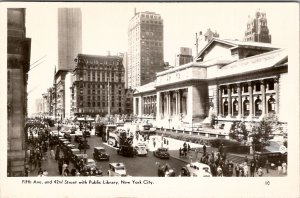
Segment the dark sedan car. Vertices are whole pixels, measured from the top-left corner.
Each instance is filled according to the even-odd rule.
[[[93,155],[94,159],[99,160],[109,160],[109,156],[110,158],[109,153],[108,155],[103,147],[94,147],[94,151]]]
[[[83,140],[83,136],[81,135],[75,135],[74,141],[78,143],[82,142]]]
[[[90,131],[83,131],[83,136],[88,137],[92,136],[91,135]]]
[[[153,151],[153,155],[156,157],[164,159],[169,159],[170,157],[170,155],[167,148],[159,148],[155,151]]]
[[[66,134],[65,132],[63,137],[69,141],[71,142],[71,137],[70,133],[66,132]]]
[[[129,157],[135,157],[133,156],[137,155],[137,153],[134,147],[130,146],[122,146],[117,150],[117,154]]]
[[[89,145],[87,140],[83,140],[83,141],[79,143],[78,148],[78,149],[82,150],[83,149],[89,149],[90,147],[90,145]]]

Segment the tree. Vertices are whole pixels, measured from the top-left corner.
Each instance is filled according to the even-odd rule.
[[[240,122],[234,121],[232,125],[231,126],[231,127],[229,135],[231,138],[236,140],[240,142],[245,141],[247,141],[249,133],[249,131],[248,131],[244,122]]]
[[[262,151],[262,150],[264,147],[269,145],[269,140],[272,139],[272,134],[274,130],[278,129],[278,121],[277,117],[273,116],[265,116],[260,122],[253,125],[252,128],[251,132],[250,137],[252,137],[252,143],[254,152],[255,151]]]

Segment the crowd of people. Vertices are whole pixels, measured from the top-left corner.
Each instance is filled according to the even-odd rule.
[[[278,161],[277,166],[273,163],[270,163],[267,159],[264,166],[262,167],[261,163],[259,163],[258,159],[254,158],[255,159],[248,159],[247,155],[242,162],[238,163],[234,163],[230,160],[226,159],[227,156],[222,144],[217,151],[211,151],[210,153],[206,151],[206,146],[204,143],[202,150],[202,156],[197,160],[201,163],[206,164],[210,167],[212,177],[253,177],[258,176],[260,177],[264,175],[269,173],[270,169],[278,169],[278,175],[285,174],[287,173],[287,165],[285,161]],[[182,148],[179,149],[179,157],[187,157],[187,155],[191,150],[188,144],[184,143]],[[265,170],[267,171],[263,171],[263,167]]]

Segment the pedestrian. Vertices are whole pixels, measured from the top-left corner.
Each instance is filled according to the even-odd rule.
[[[188,149],[188,152],[190,152],[191,148],[189,144],[187,145]]]
[[[220,154],[223,154],[223,144],[221,144],[219,148],[220,149],[218,149]]]
[[[285,161],[283,161],[282,166],[282,173],[285,174],[287,173],[287,165]]]
[[[247,165],[248,163],[248,158],[249,157],[245,156],[244,161]]]
[[[179,151],[179,157],[182,157],[182,151],[180,146]]]
[[[280,160],[279,159],[278,166],[278,175],[280,175],[282,171],[282,165]]]
[[[239,177],[240,171],[239,164],[237,162],[235,166],[236,177]]]
[[[251,160],[250,165],[250,176],[253,177],[254,177],[254,173],[255,171],[256,165],[254,160]]]
[[[156,144],[155,140],[153,140],[153,146],[155,149]]]
[[[265,164],[266,168],[266,173],[269,173],[270,163],[268,159],[267,159]]]
[[[206,144],[204,142],[203,149],[203,153],[206,154]]]
[[[217,177],[223,177],[223,174],[221,166],[218,166],[217,171]]]
[[[244,176],[247,177],[248,177],[248,164],[247,166],[246,161],[243,168],[244,170]]]
[[[49,176],[48,175],[47,169],[46,171],[44,168],[43,175],[45,177]]]
[[[260,177],[264,176],[263,175],[263,171],[261,167],[259,167],[257,171],[257,175]]]

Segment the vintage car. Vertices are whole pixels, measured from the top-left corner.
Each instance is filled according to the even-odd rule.
[[[77,130],[76,126],[72,126],[71,130],[70,128],[71,134],[75,134],[76,130]]]
[[[117,150],[117,154],[129,157],[133,157],[137,154],[135,148],[131,146],[127,146],[123,145]]]
[[[84,164],[87,160],[88,156],[87,154],[77,153],[79,154],[75,154],[74,161],[76,163],[80,161],[80,160],[84,160]]]
[[[78,143],[81,142],[82,142],[83,138],[83,136],[82,135],[78,135],[76,134],[74,138],[74,141]]]
[[[93,155],[94,159],[99,160],[109,160],[110,157],[109,154],[107,154],[105,149],[102,147],[94,147],[94,151]]]
[[[167,148],[159,148],[155,151],[153,151],[153,155],[156,157],[164,159],[169,159],[170,157],[170,155]]]
[[[88,158],[86,161],[85,168],[86,166],[87,170],[95,170],[96,168],[96,163],[94,159]]]
[[[69,159],[73,162],[76,162],[76,154],[80,154],[80,150],[76,148],[73,148],[75,149],[71,149],[68,153],[68,155]]]
[[[90,147],[90,145],[89,145],[87,140],[84,140],[78,144],[78,149],[81,149],[79,150],[84,149],[89,149]]]
[[[146,147],[143,145],[138,144],[138,145],[135,146],[135,149],[138,156],[147,156],[148,153]]]
[[[144,146],[147,152],[148,150],[149,152],[149,148],[148,143],[144,142],[139,142],[135,145],[138,146]]]
[[[88,137],[92,136],[91,135],[90,131],[86,130],[87,131],[83,131],[82,135],[83,133],[83,136]]]
[[[69,141],[71,142],[71,138],[72,139],[70,134],[72,133],[67,132],[63,134],[65,135],[63,137]]]
[[[210,167],[207,165],[202,163],[196,162],[192,162],[194,163],[187,164],[186,166],[182,167],[181,171],[180,176],[195,177],[209,177],[213,176],[211,174]]]
[[[119,176],[123,177],[127,176],[126,168],[124,164],[125,163],[110,163],[109,165],[108,176]]]

